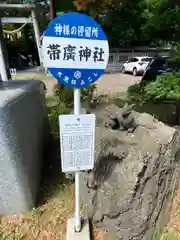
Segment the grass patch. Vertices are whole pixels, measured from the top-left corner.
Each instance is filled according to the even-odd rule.
[[[12,80],[19,81],[24,81],[35,80],[42,81],[49,80],[52,78],[47,76],[41,75],[43,76],[40,75],[38,76],[26,77],[20,76],[12,78]],[[53,81],[53,78],[52,79]]]
[[[31,76],[26,77],[24,76],[14,76],[13,75],[12,80],[18,80],[16,81],[21,80],[40,80],[45,78],[45,76],[33,76],[33,74],[31,78]]]
[[[39,80],[39,78],[37,77],[25,77],[19,76],[17,77],[13,77],[12,80]]]
[[[58,239],[63,240],[65,239],[66,225],[67,218],[73,214],[74,210],[74,197],[73,199],[74,193],[74,185],[63,184],[60,186],[59,184],[59,189],[55,186],[51,188],[51,192],[54,190],[52,198],[47,198],[44,204],[43,204],[37,208],[33,209],[31,212],[21,216],[14,216],[7,218],[1,218],[1,227],[2,231],[0,235],[2,240],[6,240],[13,239],[11,240],[25,239],[29,240],[30,239],[34,240],[37,239]]]
[[[26,73],[24,73],[21,75],[12,76],[12,80],[40,80],[42,81],[51,79],[54,80],[55,84],[56,82],[56,81],[52,76],[48,75],[47,75],[44,73],[37,73],[37,76],[36,74],[32,72],[33,73],[29,73],[27,77]]]
[[[156,236],[153,240],[179,240],[179,237],[177,233],[175,232],[170,232],[167,230],[165,231],[159,236],[157,234],[157,238]]]

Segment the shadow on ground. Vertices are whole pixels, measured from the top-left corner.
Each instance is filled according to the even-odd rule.
[[[44,154],[42,170],[42,176],[40,186],[40,190],[38,198],[37,205],[39,206],[46,203],[49,200],[53,198],[56,193],[62,190],[69,185],[72,185],[72,182],[66,178],[64,172],[63,174],[61,170],[60,149],[60,142],[59,138],[55,138],[52,136],[50,136],[48,141],[44,149]]]

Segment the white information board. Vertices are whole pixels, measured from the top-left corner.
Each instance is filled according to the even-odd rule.
[[[86,170],[93,169],[94,165],[94,152],[95,130],[95,114],[82,114],[78,115],[59,115],[60,136],[61,158],[62,172],[70,172]]]

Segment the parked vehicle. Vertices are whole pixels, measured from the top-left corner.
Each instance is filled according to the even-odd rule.
[[[139,74],[143,74],[150,61],[154,58],[150,57],[147,57],[146,56],[142,57],[134,57],[130,59],[125,63],[123,64],[122,69],[122,73],[126,73],[127,72],[131,73],[135,76],[137,76]]]
[[[164,57],[158,57],[153,59],[148,65],[145,71],[141,80],[142,81],[155,81],[158,75],[166,74],[170,72],[180,72],[180,65],[174,62],[167,56],[162,56]]]

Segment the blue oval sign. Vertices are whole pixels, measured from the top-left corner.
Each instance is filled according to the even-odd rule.
[[[109,47],[107,39],[105,34],[100,25],[96,23],[96,21],[90,17],[84,14],[76,13],[67,13],[59,16],[50,23],[44,33],[42,46],[43,52],[44,63],[50,73],[59,81],[63,84],[75,88],[80,88],[88,86],[97,81],[99,77],[103,74],[108,62],[109,54]]]

